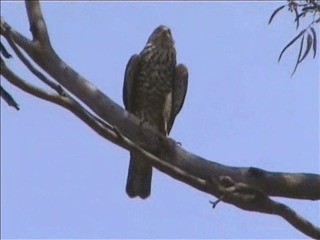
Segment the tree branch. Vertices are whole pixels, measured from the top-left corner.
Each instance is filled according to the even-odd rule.
[[[46,25],[44,20],[39,2],[40,1],[25,1],[25,4],[29,21],[30,25],[30,30],[33,36],[33,41],[35,42],[39,42],[41,46],[51,47],[50,39],[48,34]]]
[[[36,44],[31,41],[27,38],[18,32],[14,30],[11,29],[11,28],[6,22],[2,16],[1,17],[1,30],[0,34],[4,36],[6,36],[8,32],[7,29],[10,29],[10,33],[12,34],[14,40],[29,56],[33,59],[35,56],[35,50]],[[7,37],[8,39],[8,36]]]
[[[63,96],[64,95],[66,95],[61,86],[50,80],[43,74],[34,67],[33,66],[30,62],[23,54],[16,45],[13,40],[12,37],[10,28],[8,27],[6,30],[7,39],[10,46],[14,51],[15,53],[28,69],[43,82],[47,85],[53,89],[59,94]]]
[[[104,122],[93,115],[84,108],[74,99],[67,94],[66,93],[62,96],[57,94],[50,93],[38,87],[34,86],[26,81],[22,79],[13,72],[3,63],[1,66],[1,75],[5,78],[12,84],[24,91],[30,94],[39,98],[56,104],[62,107],[67,109],[73,113],[83,121],[94,130],[101,136],[107,139],[112,142],[118,143],[117,135],[113,130],[112,132],[113,127]]]
[[[218,200],[214,202],[210,201],[214,209],[218,202],[223,201],[230,203],[244,210],[271,214],[280,216],[281,217],[294,227],[308,236],[316,239],[320,239],[320,228],[315,226],[311,223],[299,215],[293,210],[289,207],[281,203],[275,201],[271,199],[264,193],[258,189],[242,183],[237,183],[233,181],[230,177],[226,176],[221,176],[218,181],[211,179],[212,187],[218,189],[221,195]]]

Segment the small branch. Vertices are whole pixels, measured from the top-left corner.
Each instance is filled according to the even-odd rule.
[[[244,210],[271,214],[280,216],[286,220],[290,224],[295,228],[308,236],[316,239],[320,239],[320,228],[314,225],[299,215],[293,210],[289,207],[281,203],[274,201],[270,198],[265,193],[260,190],[246,184],[242,183],[237,183],[233,181],[230,177],[226,176],[221,176],[218,181],[211,179],[210,183],[212,188],[219,189],[220,195],[219,199],[216,201],[210,201],[213,208],[217,205],[219,201],[223,201],[234,205]]]
[[[30,94],[51,102],[58,103],[64,105],[66,104],[60,96],[56,94],[49,93],[42,89],[32,85],[23,80],[16,75],[3,63],[1,65],[1,75],[9,81],[9,82],[18,87],[24,91]]]
[[[91,118],[98,122],[105,127],[111,129],[112,127],[102,120],[97,117],[93,115],[84,108],[72,97],[58,84],[57,84],[48,78],[34,67],[31,63],[23,54],[15,44],[11,37],[11,32],[9,26],[7,32],[7,38],[10,45],[13,49],[16,54],[20,59],[28,68],[31,72],[46,84],[56,91],[59,95],[64,97],[71,101],[74,106],[73,107],[77,106],[76,107]],[[22,81],[20,78],[20,82],[25,82],[26,85],[26,81]],[[52,101],[49,99],[47,99],[41,98],[45,100]],[[56,102],[54,102],[54,103],[58,104],[62,106],[62,105]],[[72,111],[74,110],[70,109],[68,109]],[[85,121],[83,118],[81,119]]]
[[[99,120],[85,109],[75,100],[69,97],[62,96],[55,94],[49,93],[42,89],[32,85],[27,82],[19,77],[3,64],[1,66],[1,75],[5,78],[12,84],[24,91],[30,94],[39,98],[56,104],[67,109],[73,113],[86,123],[101,136],[113,142],[118,142],[117,135],[111,131],[112,127],[109,126],[101,120]]]
[[[51,48],[50,39],[48,34],[47,29],[42,13],[40,5],[38,0],[34,0],[30,1],[25,1],[25,4],[29,21],[30,26],[30,30],[33,36],[33,41],[35,42],[39,41],[40,45]]]
[[[34,67],[30,62],[23,54],[19,49],[14,42],[12,38],[10,26],[9,28],[8,26],[6,36],[9,44],[21,61],[26,65],[29,70],[43,82],[50,87],[55,90],[58,94],[62,95],[62,96],[66,94],[63,90],[61,86],[50,80],[43,74]]]
[[[34,43],[18,32],[14,30],[11,30],[11,28],[7,22],[6,22],[2,16],[1,17],[1,30],[0,34],[4,36],[7,40],[8,36],[7,33],[8,33],[7,29],[9,28],[12,35],[12,37],[17,44],[25,51],[27,52],[27,53],[32,59],[36,56],[35,53],[36,48],[34,47],[36,46],[35,43]]]
[[[278,207],[276,212],[275,213],[283,218],[295,228],[310,237],[316,239],[320,239],[320,228],[314,225],[302,217],[300,216],[293,210],[284,204],[278,203]]]

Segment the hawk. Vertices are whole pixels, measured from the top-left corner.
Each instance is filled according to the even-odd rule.
[[[187,90],[188,80],[188,72],[186,67],[182,64],[176,65],[176,51],[170,29],[166,26],[160,25],[151,34],[145,46],[141,52],[132,56],[127,64],[124,77],[123,96],[123,100],[126,110],[142,120],[142,122],[146,122],[157,131],[163,135],[168,136],[177,115],[180,111],[183,105]],[[127,196],[134,197],[138,196],[143,199],[147,198],[150,194],[152,173],[152,165],[140,155],[135,152],[131,152],[126,188]]]

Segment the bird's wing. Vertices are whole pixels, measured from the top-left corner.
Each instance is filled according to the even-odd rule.
[[[129,111],[133,111],[132,100],[135,93],[135,91],[133,90],[135,82],[134,82],[136,77],[135,77],[139,67],[140,60],[140,56],[136,54],[129,59],[129,60],[126,66],[123,88],[123,102],[125,106],[125,109]]]
[[[186,66],[182,64],[180,64],[176,67],[175,71],[175,75],[173,83],[172,100],[173,101],[172,106],[172,111],[170,119],[168,126],[168,133],[170,132],[175,119],[177,115],[180,111],[183,105],[185,97],[187,92],[188,82],[188,71]]]

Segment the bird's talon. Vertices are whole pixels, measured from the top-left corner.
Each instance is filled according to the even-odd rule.
[[[221,200],[219,199],[215,201],[210,201],[209,199],[209,202],[212,206],[213,210]]]

